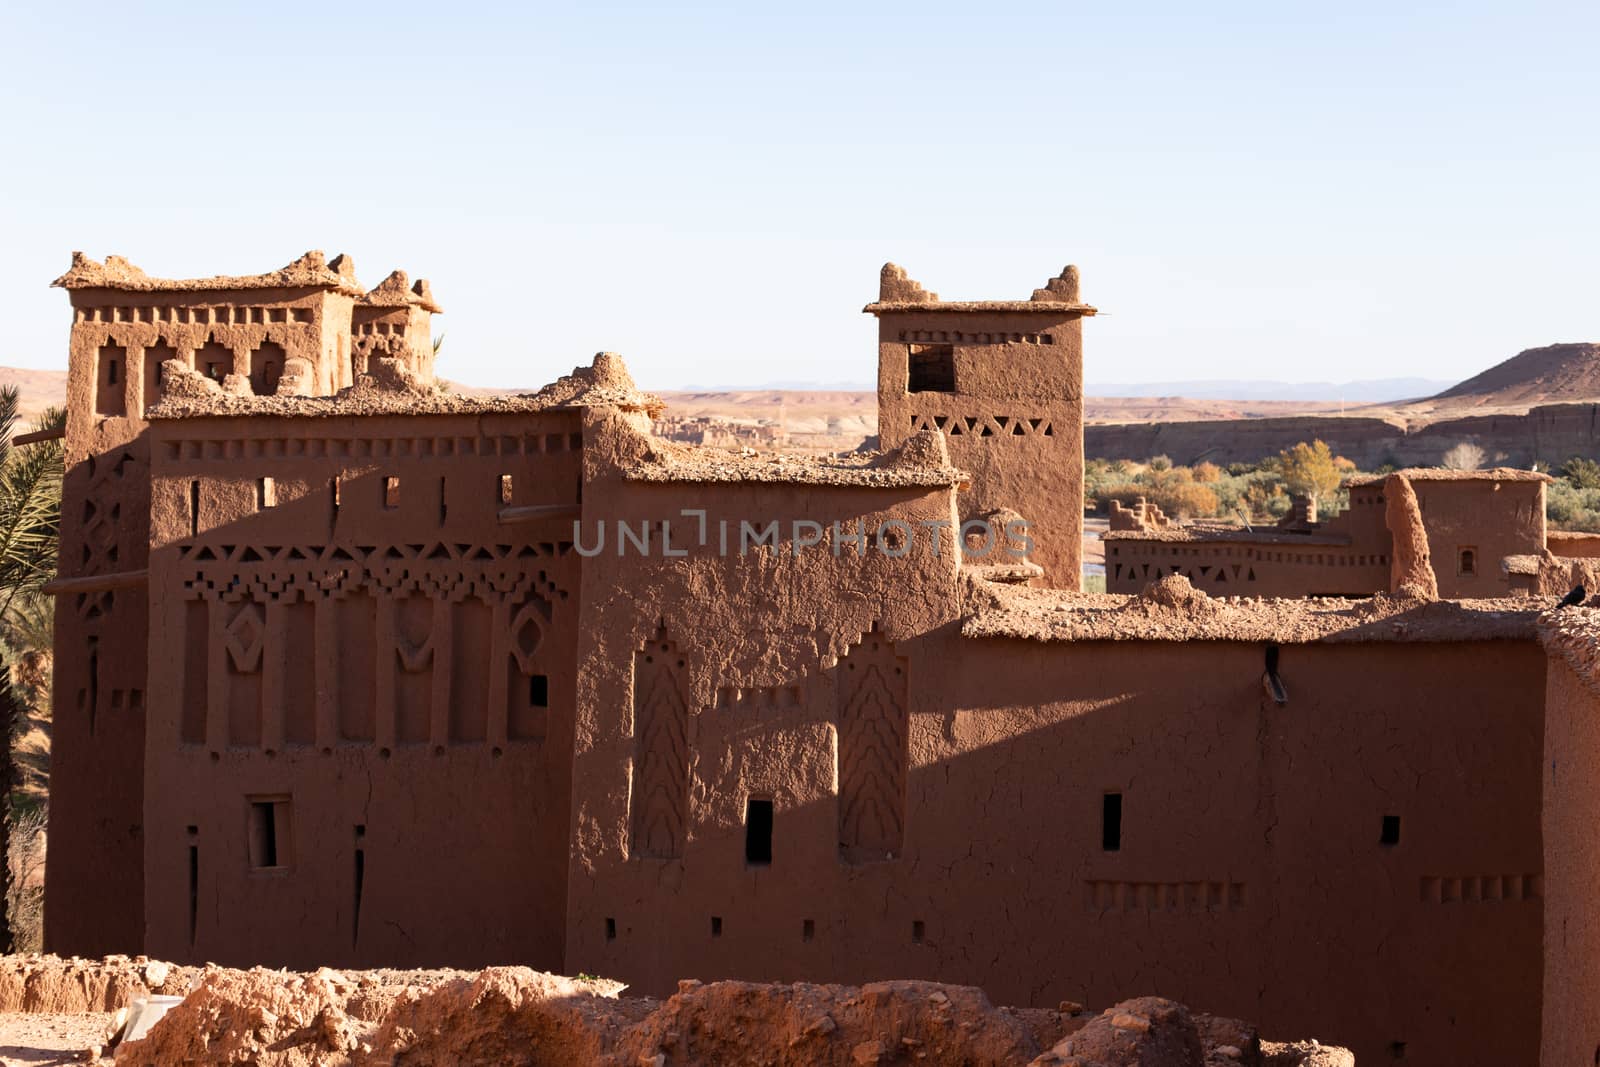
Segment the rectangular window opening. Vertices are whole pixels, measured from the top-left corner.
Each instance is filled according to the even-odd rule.
[[[1401,821],[1398,815],[1383,815],[1381,825],[1380,844],[1386,846],[1393,846],[1398,845],[1400,838]]]
[[[190,537],[198,536],[199,517],[200,487],[199,480],[191,480],[189,486],[189,503]]]
[[[605,935],[607,941],[615,940],[617,935],[616,924],[615,918],[610,917],[605,918]]]
[[[748,798],[747,802],[745,858],[748,866],[769,866],[772,861],[773,803],[771,799]]]
[[[280,869],[288,866],[290,839],[290,808],[288,798],[251,798],[249,802],[249,859],[252,870]]]
[[[275,507],[277,503],[275,487],[275,480],[271,477],[262,477],[257,479],[257,501],[258,509],[265,509]]]
[[[397,476],[384,476],[384,508],[393,509],[399,507],[400,482]]]
[[[922,944],[925,940],[925,923],[921,920],[914,920],[912,924],[912,942],[915,944]]]
[[[532,707],[544,708],[549,706],[548,687],[548,676],[541,674],[530,675],[529,680],[530,684],[529,703]]]
[[[1122,834],[1122,793],[1108,793],[1103,796],[1102,821],[1102,849],[1109,852],[1120,850]]]
[[[711,935],[713,938],[722,936],[722,918],[719,916],[713,916],[711,919]]]
[[[813,941],[815,936],[815,922],[811,919],[804,919],[802,926],[802,937],[803,941],[808,942]]]
[[[956,393],[956,381],[953,345],[923,345],[913,344],[907,346],[908,356],[908,373],[906,389],[908,393],[929,392]]]
[[[513,476],[509,474],[503,474],[499,476],[499,498],[502,505],[510,505],[513,500]]]
[[[1475,547],[1463,547],[1458,550],[1458,576],[1475,576],[1477,553]]]

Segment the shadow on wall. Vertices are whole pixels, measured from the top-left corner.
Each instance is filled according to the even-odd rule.
[[[1251,644],[967,642],[945,631],[897,646],[911,670],[910,773],[905,785],[903,847],[875,863],[842,847],[848,819],[836,798],[794,805],[763,783],[773,751],[799,767],[804,739],[838,737],[840,790],[845,788],[847,722],[832,731],[802,704],[761,703],[731,712],[724,727],[700,710],[699,737],[727,737],[726,748],[692,752],[693,795],[705,799],[681,861],[634,860],[599,867],[584,891],[572,893],[568,967],[616,976],[650,993],[682,976],[849,982],[915,976],[982,986],[998,1004],[1108,1003],[1143,992],[1188,999],[1212,1011],[1257,1019],[1265,1033],[1315,1033],[1378,1061],[1402,1047],[1425,1062],[1529,1062],[1538,1039],[1542,884],[1539,824],[1543,656],[1532,642],[1284,647],[1277,659],[1288,703],[1279,705],[1263,686],[1267,649]],[[880,766],[881,796],[895,796],[892,767]],[[1436,679],[1428,701],[1414,699],[1418,678]]]

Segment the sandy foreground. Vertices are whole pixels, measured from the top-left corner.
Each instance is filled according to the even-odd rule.
[[[0,1063],[7,1067],[45,1067],[82,1062],[85,1050],[103,1040],[114,1013],[103,1012],[68,1014],[67,1013],[0,1013]]]

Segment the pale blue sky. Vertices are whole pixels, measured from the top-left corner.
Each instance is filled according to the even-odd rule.
[[[859,308],[875,296],[878,266],[893,259],[946,298],[1021,298],[1070,261],[1082,267],[1085,297],[1109,313],[1086,326],[1090,382],[1202,378],[1461,378],[1530,345],[1598,338],[1600,4],[1279,3],[911,6],[808,4],[770,15],[751,5],[629,5],[9,3],[1,6],[0,290],[8,323],[0,364],[63,367],[68,327],[65,295],[45,288],[75,250],[126,255],[152,273],[183,276],[272,270],[312,247],[350,253],[369,287],[395,266],[432,279],[448,337],[441,374],[479,384],[541,384],[604,348],[622,352],[642,384],[871,381],[874,330]]]

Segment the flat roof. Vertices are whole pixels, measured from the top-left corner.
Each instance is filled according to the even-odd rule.
[[[970,474],[954,467],[890,462],[892,454],[876,453],[836,457],[814,457],[776,452],[736,452],[704,447],[677,446],[658,440],[651,442],[658,454],[651,460],[628,468],[624,473],[628,481],[651,483],[777,483],[825,486],[891,488],[946,488],[964,484],[970,480]]]
[[[353,265],[348,257],[342,255],[329,262],[321,251],[310,251],[279,270],[263,274],[242,276],[218,276],[196,279],[169,279],[153,277],[121,256],[108,256],[104,264],[91,259],[81,252],[74,252],[71,268],[50,284],[67,290],[104,289],[135,292],[232,291],[272,288],[325,288],[356,296],[364,296],[364,290],[355,279]]]
[[[1498,467],[1490,469],[1463,471],[1440,468],[1407,468],[1390,473],[1403,475],[1410,481],[1438,481],[1459,482],[1482,481],[1509,482],[1554,482],[1549,475],[1533,471],[1506,467]],[[1362,487],[1382,484],[1388,478],[1388,474],[1354,476],[1344,482],[1346,487]]]
[[[865,306],[862,312],[877,315],[890,312],[924,311],[970,313],[1046,313],[1058,316],[1071,315],[1086,317],[1096,315],[1099,309],[1091,305],[1075,302],[1025,300],[1027,301],[878,301]]]
[[[1211,597],[1170,576],[1138,595],[1089,594],[1006,586],[988,586],[981,592],[986,601],[963,620],[961,633],[964,638],[1007,638],[1045,642],[1122,641],[1212,641],[1290,644],[1534,639],[1538,614],[1555,603],[1555,597],[1436,601],[1411,600],[1384,595],[1363,599]]]
[[[1352,544],[1351,536],[1322,533],[1296,533],[1279,530],[1272,526],[1255,529],[1181,526],[1131,531],[1107,531],[1101,535],[1103,540],[1186,543],[1209,542],[1337,547],[1346,547]]]

